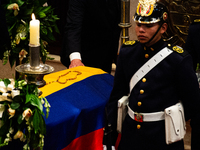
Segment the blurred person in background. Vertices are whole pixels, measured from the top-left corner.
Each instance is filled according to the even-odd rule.
[[[112,67],[112,63],[116,61],[118,49],[120,33],[120,28],[118,25],[120,22],[121,13],[120,12],[121,7],[120,6],[120,0],[69,0],[69,9],[67,15],[67,23],[65,27],[65,30],[63,43],[63,47],[60,55],[62,64],[70,68],[78,66],[87,66],[92,67],[99,68],[109,73],[111,72]]]

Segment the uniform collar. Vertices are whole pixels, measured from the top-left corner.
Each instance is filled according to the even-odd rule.
[[[148,50],[155,51],[161,47],[164,43],[163,39],[161,38],[158,42],[148,47],[144,45],[144,50]]]

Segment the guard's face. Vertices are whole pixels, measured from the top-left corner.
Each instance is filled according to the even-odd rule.
[[[159,24],[158,23],[144,24],[140,23],[136,23],[136,27],[135,28],[136,34],[138,38],[138,39],[142,44],[146,43],[151,39],[158,29],[159,28]],[[161,28],[156,35],[153,40],[150,40],[152,41],[145,46],[150,46],[152,45],[161,39],[162,35],[166,30],[164,26],[166,25],[162,24],[165,25],[161,27]]]

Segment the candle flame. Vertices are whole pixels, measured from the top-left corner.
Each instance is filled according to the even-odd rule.
[[[34,13],[32,13],[32,20],[35,20],[36,19]]]

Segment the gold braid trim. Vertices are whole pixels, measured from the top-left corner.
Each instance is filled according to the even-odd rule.
[[[46,83],[47,85],[53,83],[57,82],[61,84],[64,84],[68,82],[66,81],[73,80],[77,79],[77,76],[83,74],[81,72],[77,71],[68,71],[68,72],[62,75],[60,75],[56,81],[52,81],[48,83]],[[73,72],[77,73],[75,77],[66,79],[65,82],[63,82],[59,81],[61,77],[63,77],[69,74],[70,73]]]

